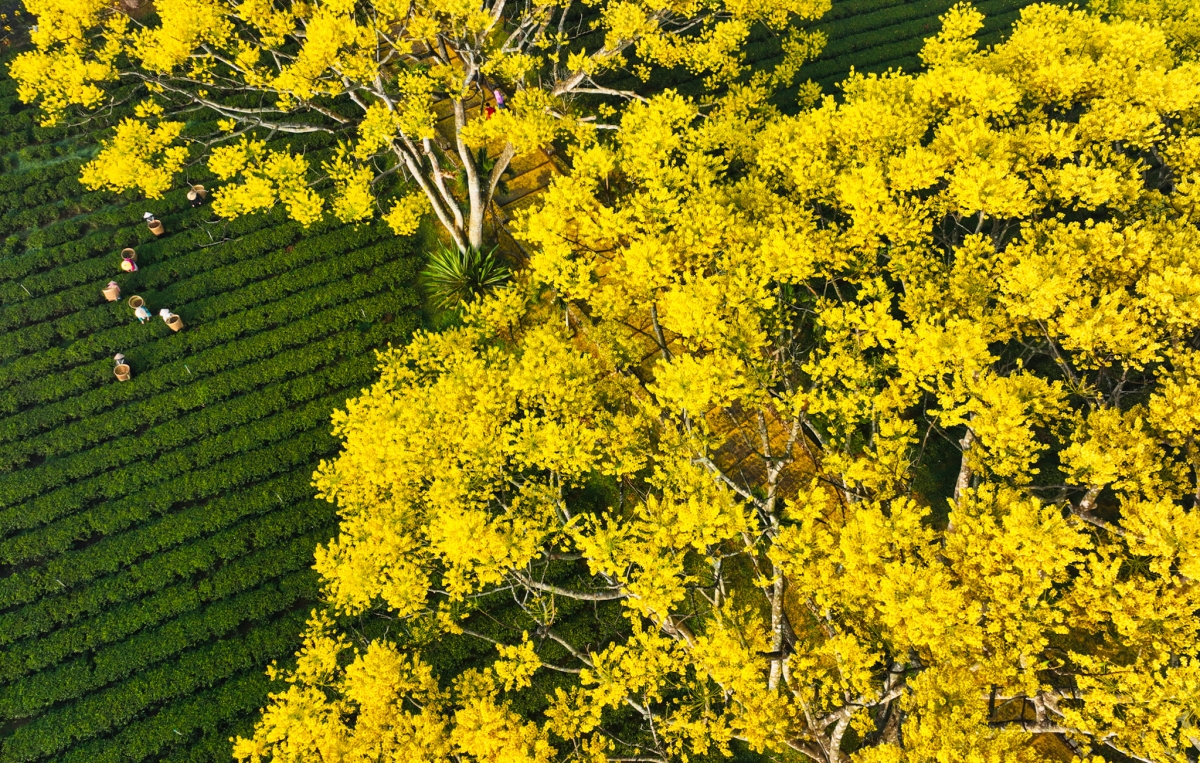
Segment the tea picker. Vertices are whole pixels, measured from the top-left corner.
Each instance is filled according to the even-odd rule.
[[[206,195],[206,189],[201,185],[193,185],[187,193],[187,198],[192,208],[200,207],[204,202]]]
[[[143,217],[146,222],[149,229],[156,237],[165,234],[165,229],[162,222],[156,219],[154,215],[150,212],[145,212]]]
[[[177,332],[183,328],[183,322],[179,315],[173,314],[168,308],[164,308],[159,311],[159,315],[163,320],[172,330]]]
[[[140,323],[143,323],[152,316],[146,307],[144,299],[137,295],[132,295],[127,302],[130,307],[134,309],[134,312]]]
[[[137,258],[136,251],[131,248],[126,248],[121,251],[122,256],[121,269],[125,272],[136,272],[138,268],[136,262]]]
[[[110,281],[106,287],[101,292],[108,302],[114,302],[120,300],[120,285],[115,281]]]
[[[119,352],[113,357],[116,364],[114,368],[114,374],[118,381],[128,381],[131,377],[131,369],[125,362],[125,356]]]

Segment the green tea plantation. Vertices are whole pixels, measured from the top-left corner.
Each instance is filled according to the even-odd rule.
[[[7,80],[0,85],[0,141],[7,170],[0,180],[0,546],[0,761],[214,760],[227,758],[229,733],[242,730],[268,691],[264,666],[291,653],[317,592],[312,549],[334,531],[333,507],[312,498],[310,472],[337,445],[328,432],[330,412],[373,378],[374,350],[405,339],[418,324],[419,298],[411,283],[419,265],[410,242],[395,238],[384,224],[303,229],[275,214],[220,224],[206,206],[191,209],[181,189],[154,203],[133,202],[79,187],[80,151],[98,136],[37,129]],[[163,222],[167,234],[157,240],[142,221],[149,210]],[[140,325],[127,301],[137,294],[153,316]],[[135,248],[138,271],[122,274],[120,251]],[[156,314],[164,307],[183,318],[177,334]],[[120,285],[121,298],[110,303],[100,291],[112,279]],[[127,382],[113,374],[118,352],[131,372]]]

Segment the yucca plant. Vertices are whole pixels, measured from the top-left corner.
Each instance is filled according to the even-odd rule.
[[[496,259],[496,246],[487,251],[471,248],[464,251],[439,243],[438,247],[430,253],[429,260],[421,275],[424,286],[431,300],[437,307],[448,310],[453,309],[503,284],[511,278],[511,271]]]

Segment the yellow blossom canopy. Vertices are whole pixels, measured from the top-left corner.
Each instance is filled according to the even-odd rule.
[[[671,760],[728,755],[741,746],[794,760],[871,762],[1095,760],[1102,749],[1143,760],[1194,760],[1200,711],[1200,413],[1200,232],[1197,215],[1200,68],[1182,58],[1161,25],[1042,4],[1027,9],[1006,43],[981,51],[971,39],[982,19],[970,7],[956,7],[924,50],[925,72],[850,77],[843,93],[791,118],[760,107],[738,90],[708,111],[670,92],[628,110],[613,141],[587,143],[520,228],[532,256],[523,282],[472,306],[462,327],[425,335],[381,358],[381,379],[334,418],[344,449],[315,475],[319,491],[339,506],[342,531],[316,557],[335,611],[395,618],[396,628],[353,657],[357,667],[375,653],[416,666],[456,639],[478,639],[495,650],[492,664],[464,675],[384,683],[358,668],[298,669],[236,754],[248,760],[386,760],[426,743],[425,760]],[[501,600],[520,610],[514,622],[495,623]],[[313,632],[337,650],[336,626],[317,624]],[[547,702],[544,712],[520,715],[533,691]],[[378,725],[374,707],[403,708]]]
[[[329,211],[342,222],[360,222],[382,212],[399,234],[412,230],[412,216],[432,212],[459,250],[480,249],[484,242],[484,221],[514,156],[593,135],[615,108],[644,96],[608,85],[636,55],[639,74],[657,67],[681,67],[708,77],[714,87],[736,82],[753,83],[759,94],[792,81],[800,64],[817,54],[824,37],[794,29],[777,72],[749,73],[744,63],[744,47],[756,25],[778,32],[804,19],[816,19],[829,8],[829,0],[601,0],[557,0],[545,3],[445,0],[155,0],[152,15],[127,16],[121,4],[102,0],[28,0],[27,9],[38,20],[32,48],[19,54],[9,68],[24,102],[38,102],[46,125],[122,98],[118,84],[150,96],[136,112],[141,128],[121,127],[82,179],[90,188],[136,188],[155,198],[181,169],[174,153],[163,153],[157,119],[186,111],[195,126],[188,138],[198,149],[227,148],[247,139],[280,136],[322,140],[335,157],[300,164],[291,149],[270,149],[259,168],[240,176],[221,173],[225,158],[214,150],[212,170],[230,182],[212,209],[230,218],[283,204],[291,217],[306,226]],[[128,174],[131,150],[152,177],[147,183]],[[198,124],[208,117],[218,128],[205,136]],[[483,105],[506,105],[489,119]]]

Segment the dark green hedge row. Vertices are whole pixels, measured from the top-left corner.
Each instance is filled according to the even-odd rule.
[[[56,662],[38,653],[39,645],[46,643],[49,655],[66,655],[119,639],[192,606],[192,597],[201,602],[226,596],[280,574],[311,564],[314,545],[308,535],[289,541],[311,518],[322,530],[316,534],[328,537],[333,517],[331,506],[297,497],[292,502],[258,516],[252,515],[241,523],[178,548],[158,553],[120,572],[98,579],[79,589],[67,589],[0,616],[4,640],[18,643],[29,638],[29,643],[13,647],[16,663],[5,668],[21,673],[50,666]],[[283,486],[283,480],[274,480],[258,490],[241,493],[239,497],[261,493],[266,500],[287,494],[270,486]],[[53,630],[54,634],[38,639],[33,638]]]
[[[0,542],[0,559],[5,563],[20,563],[45,556],[36,552],[40,543],[48,543],[47,550],[65,548],[76,540],[89,538],[96,532],[110,532],[112,500],[129,495],[130,485],[153,485],[163,473],[154,466],[140,473],[129,474],[126,484],[117,484],[116,475],[109,475],[102,484],[78,483],[36,498],[20,506],[0,512],[0,523],[5,535],[42,526],[91,507],[86,515],[44,530],[45,535],[27,532]],[[236,393],[250,390],[271,382],[294,377],[318,367],[343,352],[354,356],[381,345],[380,339],[404,336],[416,323],[415,318],[406,316],[390,324],[377,323],[363,335],[344,337],[335,336],[274,357],[239,372],[201,381],[181,392],[174,404],[190,406],[179,410],[193,410]],[[386,296],[360,303],[378,310],[387,305],[391,297]],[[141,501],[161,505],[165,499],[151,490],[150,494],[138,496]],[[135,518],[145,512],[142,508],[122,507],[119,512]],[[230,466],[234,472],[226,476],[233,478],[238,469]],[[240,476],[235,484],[246,484]]]
[[[181,393],[148,400],[117,409],[112,415],[89,418],[62,429],[61,440],[54,437],[58,430],[14,444],[2,450],[7,463],[16,463],[34,453],[48,452],[58,456],[54,449],[60,447],[67,453],[122,436],[149,437],[164,449],[170,444],[183,445],[194,439],[197,432],[219,433],[225,429],[251,420],[258,414],[266,415],[306,401],[328,390],[354,386],[369,372],[371,361],[364,357],[340,365],[330,360],[323,366],[315,366],[310,374],[263,385],[258,389],[210,403],[198,411],[189,405],[189,395]]]
[[[141,213],[150,207],[160,217],[174,224],[198,225],[198,221],[213,220],[208,210],[193,211],[184,201],[186,188],[178,188],[159,200],[142,200],[130,205],[137,198],[131,194],[116,196],[109,193],[105,198],[120,202],[119,206],[104,208],[88,216],[86,223],[92,227],[105,227],[116,223],[131,228],[123,235],[131,235],[141,243],[155,239],[142,225]],[[0,175],[0,211],[10,208],[30,209],[41,205],[39,198],[46,194],[45,188],[51,184],[60,191],[77,190],[65,196],[73,202],[86,195],[78,184],[78,175],[83,160],[65,160],[22,172]],[[35,237],[29,245],[34,251],[0,263],[0,279],[24,276],[30,272],[25,262],[32,260],[38,263],[38,271],[60,263],[50,261],[41,249],[50,247],[44,240]],[[272,214],[258,214],[241,218],[228,224],[232,234],[237,235],[259,227],[278,224],[284,217],[281,209]],[[188,182],[213,182],[214,177],[202,166],[190,169]],[[185,217],[168,218],[167,214],[185,212]],[[24,269],[20,273],[10,270],[15,265]],[[112,242],[121,248],[130,242]],[[58,199],[50,198],[45,202],[54,205]],[[53,233],[52,238],[62,238],[61,234]],[[271,145],[278,145],[280,141],[274,140]]]
[[[162,280],[155,271],[160,265],[148,265],[150,272],[139,281],[124,278],[123,297],[139,292],[150,304],[170,304],[174,310],[193,322],[204,323],[251,308],[260,309],[263,304],[331,280],[333,272],[342,278],[353,272],[353,268],[370,268],[382,262],[385,256],[395,256],[396,244],[391,241],[386,249],[346,254],[333,262],[326,261],[345,253],[347,244],[365,246],[375,238],[356,231],[349,235],[332,233],[289,246],[290,238],[261,236],[262,252],[275,252],[254,256],[255,248],[248,244],[242,250],[244,258],[230,263],[218,264],[185,281]],[[106,328],[132,329],[137,324],[124,300],[115,304],[105,303],[96,286],[80,290],[77,313],[57,322],[54,330],[61,335],[81,337],[65,348],[52,348],[37,355],[20,358],[0,368],[0,389],[26,379],[32,374],[66,370],[72,366],[110,356],[115,342],[128,341],[128,331],[120,331],[118,336],[107,336]],[[21,405],[18,397],[8,406]]]
[[[128,723],[157,705],[189,694],[253,667],[259,667],[284,654],[294,646],[307,616],[307,610],[295,610],[276,620],[253,627],[240,639],[220,641],[188,652],[176,659],[141,672],[112,688],[91,694],[74,703],[52,710],[17,728],[0,743],[0,758],[9,763],[25,763],[61,753],[75,743],[91,738]]]
[[[79,235],[91,226],[86,220],[79,219],[78,215],[97,211],[110,204],[113,196],[111,192],[103,191],[84,194],[75,193],[69,186],[78,184],[69,179],[64,179],[60,184],[64,189],[64,195],[70,193],[69,201],[63,201],[64,196],[53,197],[57,189],[52,187],[43,190],[55,200],[38,206],[19,206],[0,215],[0,235],[6,236],[33,228],[42,229],[30,232],[25,240],[26,246],[38,248],[63,242]]]
[[[259,414],[273,413],[284,407],[307,400],[326,389],[339,388],[353,383],[371,361],[365,357],[361,362],[352,361],[340,366],[334,363],[315,368],[313,373],[322,373],[322,377],[310,375],[281,382],[271,382],[257,389],[209,404],[200,411],[189,413],[188,395],[182,393],[151,398],[118,408],[111,415],[86,418],[44,433],[17,441],[0,450],[0,473],[23,465],[36,454],[49,460],[67,456],[121,436],[141,434],[141,439],[157,440],[162,446],[185,444],[201,433],[214,432],[249,420]],[[109,360],[98,367],[106,372],[111,364]]]
[[[146,207],[142,205],[125,204],[117,206],[109,205],[95,211],[90,215],[70,220],[58,220],[45,227],[32,230],[25,237],[24,246],[27,251],[56,246],[78,239],[79,236],[110,224],[110,218],[115,217],[121,218],[136,215],[138,222],[142,221],[142,213]],[[169,212],[166,205],[160,203],[148,204],[164,220],[169,220]],[[143,226],[146,235],[155,235]]]
[[[269,619],[293,607],[299,600],[311,600],[316,593],[313,576],[306,571],[299,571],[270,584],[215,602],[203,609],[176,618],[162,625],[144,631],[124,641],[98,649],[91,654],[27,677],[19,683],[0,687],[0,716],[12,719],[29,717],[55,704],[72,700],[128,678],[157,664],[228,635],[241,625]]]
[[[834,3],[830,12],[814,23],[804,25],[824,32],[830,42],[817,60],[804,66],[799,73],[800,80],[814,79],[828,92],[834,92],[852,68],[860,72],[902,68],[906,71],[916,71],[922,64],[916,56],[925,39],[940,30],[939,17],[954,4],[953,0],[850,0]],[[1031,4],[1031,0],[1012,2],[988,2],[975,3],[987,16],[984,33],[980,35],[981,44],[994,44],[1018,17],[1017,10]],[[768,68],[777,65],[781,59],[779,35],[765,28],[755,28],[745,49],[747,64],[754,68]],[[655,72],[650,83],[651,89],[674,88],[684,95],[700,98],[708,94],[702,79],[684,69]],[[772,99],[786,110],[794,110],[796,90],[795,86]],[[647,86],[630,76],[613,80],[612,86],[643,90]]]
[[[158,553],[217,531],[248,517],[279,509],[276,503],[293,502],[309,497],[311,493],[306,472],[296,472],[296,483],[287,483],[282,493],[280,488],[251,497],[241,496],[235,503],[224,500],[189,506],[178,512],[173,512],[120,535],[104,537],[82,549],[69,551],[41,566],[25,570],[0,580],[0,610],[33,601],[41,596],[55,594],[132,565],[152,553]]]
[[[248,351],[235,358],[220,349],[231,342],[245,342],[267,332],[286,341],[289,331],[308,331],[309,341],[317,337],[312,321],[328,311],[352,312],[359,317],[376,318],[380,314],[363,316],[367,306],[355,304],[391,286],[394,307],[409,307],[417,297],[416,292],[401,285],[411,278],[414,265],[405,261],[386,262],[386,250],[363,251],[344,258],[364,263],[385,261],[366,273],[346,274],[340,264],[332,264],[277,279],[266,280],[250,291],[269,293],[278,298],[266,307],[257,304],[224,319],[206,315],[206,307],[226,307],[209,301],[198,306],[164,300],[148,302],[151,310],[166,303],[183,316],[189,330],[174,336],[166,325],[156,321],[143,326],[134,322],[130,308],[116,306],[112,309],[128,313],[126,326],[111,330],[107,349],[122,349],[138,370],[162,368],[177,361],[186,361],[179,383],[194,382],[211,370],[217,372],[255,359]],[[107,351],[99,359],[56,375],[53,384],[40,385],[37,389],[20,388],[0,393],[0,410],[24,410],[34,404],[45,407],[75,400],[100,382],[108,382],[112,363]],[[48,414],[25,413],[20,418],[27,433],[30,427],[40,428]],[[148,335],[163,340],[150,351],[135,349]],[[289,291],[306,287],[307,276],[324,283],[291,295]],[[145,390],[124,398],[123,402],[146,397],[151,391]],[[213,363],[208,362],[212,353],[223,355]],[[325,327],[337,325],[324,318]],[[297,343],[284,341],[280,347]]]
[[[151,716],[133,722],[111,737],[94,741],[72,749],[58,757],[59,763],[122,763],[147,759],[162,760],[166,751],[182,751],[188,761],[224,763],[230,759],[227,719],[248,716],[260,707],[272,687],[261,668],[253,667],[214,688],[199,692],[168,705]],[[289,651],[299,644],[298,640],[284,651]]]
[[[301,438],[303,434],[328,427],[327,414],[340,402],[344,401],[347,391],[339,390],[308,402],[295,410],[287,409],[182,448],[166,450],[149,458],[144,454],[130,465],[113,468],[103,474],[102,481],[113,483],[104,489],[107,502],[125,502],[136,496],[168,506],[187,499],[188,491],[178,492],[190,474],[207,471],[223,472],[237,459],[262,459],[264,449],[273,450],[274,444]],[[39,548],[37,541],[64,529],[72,523],[67,522],[8,539],[4,544],[5,552],[12,553],[8,563],[25,563],[45,557],[44,552],[50,550],[61,552],[63,548]],[[14,548],[21,548],[26,552],[18,556]],[[95,538],[95,529],[86,539]],[[192,490],[205,489],[195,485]],[[234,467],[232,473],[241,471]]]
[[[76,544],[119,531],[167,512],[178,503],[211,499],[229,489],[248,486],[293,468],[300,468],[333,451],[334,444],[326,432],[328,424],[320,424],[312,429],[294,434],[292,438],[271,449],[269,453],[244,452],[201,470],[181,471],[177,462],[158,470],[148,465],[145,475],[136,475],[140,492],[129,492],[129,488],[114,484],[99,486],[88,483],[82,486],[83,496],[53,494],[58,501],[42,503],[38,508],[69,515],[65,519],[7,539],[0,546],[0,560],[10,565],[26,565],[66,551]],[[123,500],[109,500],[105,494],[110,491],[124,494]],[[172,480],[165,485],[159,482],[172,476]]]
[[[252,261],[263,253],[288,246],[304,233],[296,223],[267,228],[261,220],[255,232],[227,245],[213,247],[207,231],[199,229],[184,230],[161,241],[152,241],[138,247],[139,271],[130,275],[118,272],[120,246],[113,245],[108,257],[95,257],[27,279],[22,284],[35,299],[26,300],[8,321],[20,321],[18,330],[11,333],[12,344],[0,352],[0,361],[52,346],[57,342],[72,341],[102,327],[111,312],[99,310],[96,306],[106,306],[99,290],[110,279],[118,281],[125,295],[140,293],[148,299],[159,296],[171,299],[171,286],[201,276],[194,289],[202,289],[205,275],[219,267]],[[363,236],[379,239],[383,225],[359,226]],[[339,245],[344,248],[353,244],[361,235],[344,230]],[[66,315],[52,323],[46,321]]]
[[[80,237],[58,245],[27,252],[0,260],[0,280],[14,282],[93,258],[103,253],[116,254],[126,246],[137,246],[148,239],[142,239],[142,226],[131,217],[138,210],[120,206],[131,219],[114,221],[114,225],[97,225],[97,229]],[[30,311],[30,306],[37,298],[32,296],[36,289],[39,296],[44,296],[42,285],[35,283],[24,301],[19,304],[19,310],[15,315],[4,314],[5,327],[18,327],[34,320],[44,320],[36,311]],[[14,293],[11,286],[6,290],[14,296],[26,293],[18,287]],[[30,316],[26,322],[13,321],[17,316]],[[147,229],[146,235],[153,236]]]
[[[227,222],[213,218],[209,207],[192,208],[186,204],[184,188],[165,194],[163,199],[119,206],[106,206],[83,219],[63,221],[31,232],[24,243],[31,252],[0,263],[0,274],[13,278],[27,278],[19,286],[7,289],[14,298],[24,294],[35,299],[58,293],[74,286],[119,276],[133,280],[137,286],[146,278],[143,269],[129,277],[119,272],[117,254],[125,246],[139,247],[139,265],[144,245],[152,263],[160,263],[180,254],[196,255],[201,251],[233,261],[239,255],[228,247],[205,248],[227,237],[241,237],[255,230],[265,229],[279,237],[291,230],[293,241],[303,230],[295,223],[285,223],[282,208],[276,208],[273,213],[250,215]],[[25,305],[23,310],[14,314],[3,328],[25,325],[65,312],[63,305],[56,305],[58,312],[50,313],[33,305]],[[100,247],[111,247],[113,257],[97,261],[80,257],[80,238],[97,227],[107,233],[107,240],[89,237],[87,252],[99,254]],[[142,223],[143,211],[152,211],[163,220],[169,235],[157,240]],[[62,262],[42,250],[71,244],[67,248],[75,267],[61,268]],[[308,233],[318,233],[341,227],[335,220],[327,219],[313,225]],[[58,206],[53,206],[24,211],[48,217],[59,214]],[[102,195],[95,205],[108,204],[112,194]],[[23,322],[12,324],[13,317],[25,317]],[[359,227],[382,228],[380,224]],[[179,272],[174,278],[184,277],[185,273]]]
[[[327,522],[320,531],[277,541],[280,545],[276,548],[262,550],[235,561],[233,565],[244,566],[248,560],[253,560],[256,577],[232,576],[227,571],[235,568],[227,565],[213,574],[223,573],[225,584],[215,590],[220,594],[204,598],[191,581],[170,585],[146,598],[108,606],[97,616],[57,630],[39,639],[24,640],[8,647],[0,656],[0,681],[9,683],[74,657],[129,637],[145,628],[183,616],[200,608],[207,602],[216,601],[262,584],[273,575],[301,570],[312,578],[315,596],[316,574],[309,569],[313,545],[327,538]]]
[[[132,507],[117,509],[108,500],[127,494],[127,487],[84,483],[36,498],[17,509],[11,509],[1,514],[7,534],[42,526],[78,512],[89,505],[93,510],[66,523],[46,531],[59,539],[52,544],[55,549],[68,546],[77,538],[87,538],[96,532],[110,532],[114,521],[108,517],[115,511],[122,515],[140,516],[145,510]],[[351,345],[339,336],[273,358],[246,371],[201,382],[180,394],[174,404],[186,402],[194,409],[237,392],[252,390],[266,382],[284,379],[319,368],[330,360],[333,353],[351,351],[355,356],[379,344],[371,341],[372,335],[383,336],[385,332],[372,330],[365,335],[350,337],[359,340]],[[43,558],[36,553],[39,537],[26,532],[26,536],[17,536],[0,543],[4,550],[0,557],[12,564],[18,559]],[[149,494],[138,498],[157,504],[163,503],[165,495]],[[147,474],[131,478],[138,484],[145,484],[153,475]],[[413,319],[398,319],[395,323],[413,325]],[[16,549],[30,549],[28,557]],[[402,336],[403,332],[394,332],[391,336]],[[212,390],[211,399],[203,393]]]
[[[57,181],[70,177],[77,177],[83,162],[78,160],[70,159],[65,159],[61,161],[46,163],[40,166],[37,171],[11,172],[0,174],[0,194],[6,199],[18,196],[27,189],[46,182]]]
[[[225,762],[230,756],[230,740],[239,737],[249,737],[253,735],[253,725],[248,718],[236,719],[229,723],[212,723],[201,729],[204,735],[195,741],[189,740],[180,743],[181,748],[169,749],[161,759],[162,763],[211,763],[215,761]],[[164,740],[169,744],[178,740]],[[259,708],[249,708],[254,711]]]
[[[872,13],[881,9],[904,4],[908,0],[840,0],[832,4],[830,11],[819,20],[816,26],[831,26],[844,19],[853,19],[860,16]],[[840,23],[837,28],[840,32]]]
[[[169,235],[157,241],[142,222],[142,208],[130,205],[110,209],[113,220],[99,227],[121,229],[110,233],[108,240],[94,239],[87,241],[88,250],[95,255],[71,264],[29,275],[21,281],[20,293],[28,292],[28,298],[6,318],[5,328],[31,327],[33,323],[46,320],[97,302],[100,298],[98,290],[109,280],[116,278],[124,287],[150,287],[154,278],[148,266],[143,273],[142,265],[159,265],[175,258],[190,258],[190,262],[170,268],[177,278],[204,271],[202,253],[225,262],[235,261],[239,254],[230,247],[203,248],[212,243],[209,233],[201,227],[206,212],[204,207],[177,214],[163,214],[160,206],[156,211],[168,227]],[[271,218],[259,219],[253,216],[229,223],[239,223],[237,236],[261,229],[273,240],[279,241],[284,232],[268,227]],[[125,275],[119,269],[121,247],[132,246],[138,250],[139,272]],[[47,301],[81,285],[93,293],[87,301]],[[253,251],[255,239],[244,243],[248,253]],[[46,231],[77,224],[67,222]],[[55,311],[47,310],[42,304],[52,305]],[[219,235],[222,231],[214,225],[214,232]],[[68,238],[79,239],[73,232]],[[108,257],[99,256],[107,249]],[[167,274],[156,276],[161,281]],[[4,357],[12,357],[13,349]],[[25,341],[23,345],[37,346]]]
[[[186,336],[160,343],[174,345],[174,358],[132,350],[127,356],[141,368],[159,368],[175,359],[186,360],[185,378],[198,382],[204,378],[200,370],[192,368],[191,360],[201,360],[205,353],[255,334],[270,331],[287,331],[291,326],[308,319],[303,316],[334,310],[362,317],[355,307],[358,303],[390,285],[397,288],[411,276],[412,265],[407,261],[385,262],[370,273],[355,273],[336,280],[340,268],[330,267],[324,275],[334,281],[273,303],[268,311],[258,310],[207,323],[189,311],[179,311],[200,324]],[[0,472],[9,469],[9,458],[21,460],[35,453],[47,457],[62,457],[115,436],[163,419],[169,412],[160,405],[155,419],[138,418],[135,414],[147,407],[143,402],[121,407],[103,419],[88,418],[40,436],[26,437],[0,455]],[[57,376],[57,383],[35,392],[46,397],[35,401],[43,404],[68,396],[60,391],[108,380],[113,362],[107,358]],[[0,507],[21,499],[8,497],[6,484],[14,480],[21,482],[26,496],[36,492],[32,485],[40,479],[27,473],[21,476],[0,475]],[[371,250],[362,250],[344,260],[371,261]],[[405,291],[392,295],[415,300],[415,294]],[[65,462],[51,465],[58,470],[71,469]],[[16,397],[22,392],[33,394],[26,386],[11,393]],[[263,282],[268,285],[286,286],[281,280]],[[61,478],[57,484],[84,474],[79,471],[75,476]],[[99,463],[93,456],[77,456]],[[153,326],[159,333],[170,328]],[[38,416],[34,415],[23,417],[36,421]],[[18,398],[24,404],[32,401]]]
[[[873,11],[847,16],[831,22],[826,18],[816,27],[826,30],[829,37],[828,43],[817,60],[801,69],[801,77],[814,79],[830,86],[840,82],[852,66],[859,71],[877,71],[883,68],[902,68],[907,71],[915,71],[921,64],[915,56],[927,38],[936,34],[940,28],[939,16],[954,4],[948,0],[918,0],[914,2],[893,2],[889,0]],[[1007,29],[1016,18],[1016,11],[1029,4],[1029,0],[984,0],[975,4],[980,11],[986,14],[985,31]],[[763,66],[776,66],[781,61],[778,40],[764,39],[747,46],[747,57]]]
[[[909,72],[916,71],[923,65],[917,55],[930,32],[909,29],[911,36],[907,38],[893,38],[886,30],[865,35],[858,39],[844,43],[844,52],[835,58],[813,64],[807,74],[815,79],[830,84],[841,79],[836,73],[844,71],[847,60],[854,60],[859,71],[878,72],[887,69],[902,69]],[[1019,16],[1018,10],[998,15],[988,17],[985,23],[985,34],[981,36],[981,44],[986,41],[998,42],[997,33],[1008,28]],[[1018,0],[1003,0],[1005,5],[1023,6],[1027,4]]]
[[[0,212],[4,212],[6,218],[9,211],[36,207],[83,195],[84,191],[78,179],[83,162],[69,160],[53,165],[49,165],[37,173],[26,173],[14,176],[10,183],[14,186],[12,190],[5,189],[5,183],[0,183]],[[33,181],[22,187],[16,187],[16,183],[21,179]]]
[[[206,462],[220,460],[224,455],[274,441],[301,421],[308,422],[311,414],[320,419],[321,413],[312,408],[325,404],[323,398],[311,402],[293,401],[302,408],[278,412],[268,417],[269,411],[263,411],[261,416],[241,417],[240,421],[231,415],[207,417],[212,426],[207,432],[183,433],[184,441],[160,442],[158,438],[137,437],[52,459],[40,466],[0,476],[0,507],[12,507],[32,498],[95,476],[131,485],[141,482],[137,475],[124,473],[120,469],[146,461],[177,459],[186,469],[189,462],[194,469]],[[110,418],[123,420],[122,411],[116,410]],[[108,492],[105,497],[112,499],[120,497],[121,493]]]
[[[916,0],[862,19],[854,18],[854,26],[862,27],[828,42],[822,58],[834,58],[871,50],[874,54],[882,46],[893,46],[903,42],[920,48],[920,41],[937,33],[940,27],[937,16],[952,4],[942,0]],[[986,0],[975,4],[977,8],[991,18],[1012,12],[1028,4],[1027,0]],[[882,24],[889,16],[895,20],[887,25]],[[861,65],[867,65],[868,61],[864,59]]]
[[[215,344],[211,349],[160,364],[131,353],[128,357],[134,369],[134,380],[120,384],[109,378],[112,370],[101,364],[92,378],[93,388],[59,403],[45,405],[8,418],[0,427],[0,441],[13,441],[77,421],[85,429],[109,426],[87,418],[100,416],[121,406],[130,406],[143,415],[142,424],[156,423],[174,415],[243,393],[263,385],[310,372],[321,363],[321,358],[304,350],[304,346],[323,341],[337,346],[336,332],[350,324],[349,307],[315,315],[298,325],[256,333],[247,341],[236,345]],[[255,379],[248,378],[238,369],[247,364],[256,365]],[[0,517],[0,534],[8,524]],[[54,379],[46,387],[57,386]],[[125,416],[119,416],[111,420],[121,421]]]
[[[81,288],[77,296],[81,304],[75,314],[25,332],[31,344],[40,339],[56,339],[60,346],[48,341],[44,349],[31,356],[20,357],[0,367],[0,388],[27,383],[31,375],[64,370],[110,355],[113,346],[125,348],[147,334],[143,328],[140,334],[132,310],[127,305],[128,296],[140,293],[150,307],[169,303],[174,310],[192,319],[191,323],[207,321],[214,317],[212,309],[196,311],[194,301],[176,299],[126,283],[122,300],[117,303],[105,303],[99,289],[106,281],[102,281],[90,287]],[[0,395],[0,407],[16,410],[20,408],[22,397]],[[259,287],[259,296],[269,299],[278,287]],[[257,275],[254,268],[248,268],[247,279]],[[220,303],[220,294],[208,303]],[[249,279],[246,284],[249,288],[255,282]],[[89,376],[87,381],[94,382],[94,377]],[[88,383],[79,389],[89,388]]]
[[[353,304],[344,304],[288,325],[244,336],[235,322],[224,329],[230,332],[228,339],[214,327],[192,326],[160,343],[174,346],[174,352],[143,359],[134,348],[124,347],[135,373],[130,383],[94,385],[110,381],[111,369],[90,377],[93,386],[70,398],[5,417],[0,423],[0,442],[8,442],[75,421],[177,389],[190,402],[183,411],[252,388],[243,374],[232,371],[252,361],[262,362],[256,373],[263,384],[295,373],[287,372],[292,356],[273,358],[287,350],[313,344],[353,325],[365,312],[368,320],[412,305],[417,295],[412,289],[398,289],[395,293],[370,297]],[[51,378],[33,393],[27,391],[21,396],[53,400],[78,389],[68,374],[65,379]],[[150,331],[171,331],[160,322],[132,328]],[[192,354],[184,352],[193,342],[211,347]],[[270,316],[248,314],[264,327],[269,324]],[[334,338],[326,352],[339,346]],[[225,343],[231,338],[240,338],[236,344]],[[5,522],[0,518],[0,534]],[[179,388],[193,388],[190,393]],[[196,387],[207,380],[207,386]]]
[[[839,47],[845,40],[861,34],[883,30],[892,30],[906,26],[911,22],[918,22],[921,29],[932,25],[932,31],[936,32],[939,27],[939,17],[947,11],[953,4],[952,0],[908,0],[907,2],[892,4],[864,13],[842,18],[837,23],[837,37],[831,37],[822,55],[829,57],[836,55]]]
[[[260,473],[264,477],[283,465],[258,463],[258,458],[246,455],[220,462],[205,473],[192,473],[178,479],[173,476],[186,467],[186,461],[161,458],[143,469],[131,468],[107,475],[105,479],[76,483],[0,513],[0,517],[7,539],[0,543],[0,563],[24,564],[70,548],[73,543],[102,534],[107,534],[167,510],[172,502],[198,499],[225,488],[250,484]],[[356,349],[355,355],[381,345],[380,338],[405,336],[415,326],[416,318],[406,316],[391,323],[378,322],[357,337],[335,337],[320,344],[304,346],[294,354],[309,357],[314,364],[331,355]],[[261,385],[260,368],[278,362],[287,370],[293,369],[291,353],[275,357],[226,379],[226,389],[215,388],[222,393],[235,383],[249,390]],[[302,435],[285,447],[304,442],[324,452],[332,442],[329,437]],[[389,305],[391,298],[387,295],[359,303],[378,312]],[[193,394],[190,398],[197,408],[209,401]],[[287,459],[291,463],[306,456],[298,450]],[[171,478],[169,487],[158,489],[154,485]],[[205,386],[199,382],[191,391]]]

